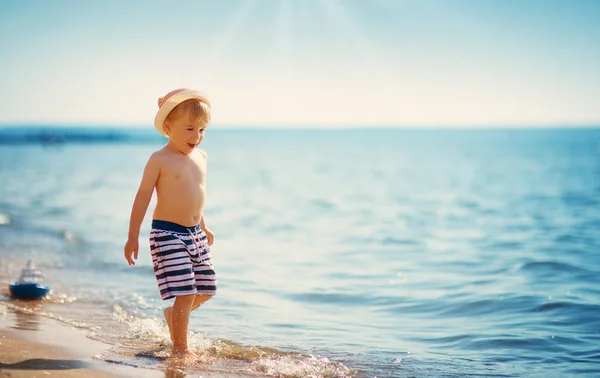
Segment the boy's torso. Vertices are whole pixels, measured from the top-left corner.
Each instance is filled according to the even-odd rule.
[[[195,150],[189,155],[178,154],[165,149],[158,152],[160,162],[160,171],[158,180],[156,184],[157,202],[152,219],[168,221],[187,227],[196,226],[200,221],[206,198],[206,155],[201,151]]]

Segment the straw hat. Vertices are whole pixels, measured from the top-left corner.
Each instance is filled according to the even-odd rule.
[[[191,99],[197,99],[207,104],[210,109],[210,102],[207,96],[199,91],[184,88],[180,89],[173,90],[163,97],[159,98],[158,103],[159,109],[155,117],[154,124],[156,128],[162,135],[167,136],[164,130],[164,122],[168,115],[176,106],[185,101]]]

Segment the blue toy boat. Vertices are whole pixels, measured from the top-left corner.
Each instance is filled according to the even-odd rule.
[[[9,285],[10,293],[18,299],[29,300],[33,300],[42,298],[47,295],[51,288],[47,285],[43,284],[43,275],[41,271],[35,268],[32,260],[29,260],[26,268],[23,268],[19,279]]]

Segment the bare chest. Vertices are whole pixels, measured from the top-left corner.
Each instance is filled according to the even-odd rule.
[[[184,160],[172,161],[165,165],[161,173],[159,181],[164,185],[186,186],[191,187],[202,187],[205,185],[206,177],[206,164],[201,161],[189,159]]]

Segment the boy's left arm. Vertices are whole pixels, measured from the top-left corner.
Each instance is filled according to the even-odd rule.
[[[205,223],[204,216],[202,215],[200,222],[200,226],[202,230],[206,233],[207,237],[207,242],[210,247],[213,243],[214,239],[214,235],[212,231],[207,227]]]

